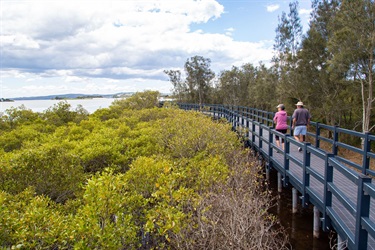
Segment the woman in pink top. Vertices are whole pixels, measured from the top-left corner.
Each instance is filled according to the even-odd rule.
[[[286,134],[288,128],[287,119],[287,114],[285,110],[285,106],[282,104],[280,104],[277,106],[278,112],[276,112],[274,117],[273,119],[276,124],[276,131],[277,131],[281,133]],[[279,136],[277,135],[275,135],[276,143],[278,147],[280,147],[280,143]],[[284,139],[282,139],[282,148],[284,151]]]

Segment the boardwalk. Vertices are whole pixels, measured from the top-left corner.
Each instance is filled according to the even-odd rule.
[[[375,136],[329,126],[322,124],[312,123],[316,128],[316,134],[309,133],[309,137],[315,138],[315,144],[306,143],[302,144],[294,140],[292,136],[279,134],[272,127],[272,113],[241,107],[229,107],[213,105],[199,106],[185,103],[181,108],[199,110],[218,118],[226,118],[238,132],[242,134],[249,144],[253,148],[266,160],[268,169],[272,168],[277,170],[283,178],[283,185],[292,185],[302,196],[302,205],[312,204],[319,209],[322,229],[327,230],[333,228],[350,249],[375,249],[375,210],[373,209],[375,196],[375,186],[372,182],[375,172],[370,169],[370,163],[375,160],[375,154],[371,152],[371,142],[375,140]],[[364,141],[364,149],[359,149],[353,146],[340,142],[339,134],[347,134],[359,137]],[[339,148],[350,150],[363,156],[361,164],[355,163],[338,155]],[[285,139],[285,151],[277,147],[273,140],[276,133]],[[328,152],[319,147],[321,141],[332,143],[332,152]],[[333,132],[333,138],[331,139],[321,136],[320,129],[326,129]],[[298,152],[298,147],[302,147],[302,152]]]

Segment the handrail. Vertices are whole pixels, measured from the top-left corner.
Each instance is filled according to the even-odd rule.
[[[312,121],[310,125],[315,126],[315,133],[310,131],[308,135],[315,139],[315,144],[297,142],[291,134],[282,134],[274,129],[273,117],[274,113],[247,107],[238,106],[179,104],[181,109],[199,111],[217,118],[225,118],[236,131],[244,131],[243,136],[247,144],[260,153],[267,162],[269,168],[273,168],[282,174],[284,185],[292,184],[302,195],[303,205],[310,203],[317,207],[322,212],[322,226],[325,231],[332,227],[338,232],[340,236],[346,239],[349,249],[367,249],[369,235],[375,240],[375,215],[370,217],[370,201],[375,198],[375,186],[370,178],[375,176],[375,171],[370,169],[370,163],[375,161],[375,153],[371,152],[371,144],[375,139],[375,135],[353,131]],[[340,135],[348,135],[356,137],[364,143],[362,148],[340,141]],[[341,148],[360,155],[362,160],[361,164],[352,161],[338,153]],[[285,149],[277,148],[273,138],[276,134],[285,141]],[[342,217],[341,213],[347,213],[355,219],[354,228],[345,223],[346,217]],[[320,145],[322,141],[331,143],[331,151],[324,150]],[[321,133],[322,129],[330,131],[332,137],[326,137]],[[296,153],[296,147],[302,147],[302,154]],[[344,180],[344,185],[339,182],[340,178]],[[291,121],[290,116],[287,121]]]
[[[371,151],[371,143],[375,143],[375,135],[368,133],[363,133],[334,126],[324,124],[317,122],[311,121],[309,125],[316,126],[316,132],[308,132],[308,135],[315,139],[315,147],[337,156],[338,159],[348,166],[356,168],[364,174],[367,174],[375,177],[375,171],[369,169],[372,162],[375,166],[375,153]],[[274,126],[273,120],[274,112],[270,112],[248,107],[211,104],[204,104],[200,105],[196,104],[189,104],[183,103],[178,105],[185,110],[187,106],[189,110],[199,111],[204,107],[208,107],[210,108],[209,112],[214,113],[223,113],[230,114],[231,119],[227,119],[234,124],[232,125],[238,125],[233,120],[238,117],[248,118],[252,120],[268,126]],[[359,140],[363,141],[364,148],[358,148],[357,146],[348,144],[340,141],[340,135],[349,135],[359,139]],[[362,165],[351,160],[339,155],[340,149],[345,149],[361,157]],[[321,134],[322,129],[332,132],[332,139]],[[325,142],[331,144],[331,150],[327,151],[321,144],[321,142]],[[288,116],[288,121],[292,120],[291,116]],[[288,128],[291,129],[291,123]],[[228,114],[227,116],[224,118],[228,118]],[[292,130],[290,134],[292,136]]]

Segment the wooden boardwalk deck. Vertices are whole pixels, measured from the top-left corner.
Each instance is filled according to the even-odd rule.
[[[250,120],[250,128],[255,128],[255,130],[249,130],[249,139],[255,134],[255,139],[251,145],[260,152],[269,163],[269,165],[287,177],[285,184],[291,184],[301,193],[310,197],[304,200],[318,207],[321,213],[325,210],[325,193],[326,185],[325,181],[326,177],[326,159],[327,152],[320,150],[322,154],[312,154],[309,148],[314,146],[305,147],[307,148],[301,152],[298,151],[298,145],[292,142],[293,138],[288,138],[292,141],[287,142],[289,149],[289,154],[277,147],[275,143],[269,143],[270,134],[269,130],[265,129],[260,132],[260,124],[255,123],[255,127]],[[357,206],[358,196],[358,185],[341,172],[333,168],[332,180],[331,185],[334,185],[339,192],[338,196],[332,194],[330,209],[331,223],[333,227],[341,236],[343,240],[348,242],[348,249],[357,249],[355,245],[355,239],[357,220],[355,214]],[[370,197],[369,221],[375,221],[375,210],[371,208],[374,206],[374,197]],[[358,249],[375,249],[375,241],[371,234],[368,234],[368,241],[365,248]],[[305,154],[310,154],[310,160],[308,166],[303,167],[306,163]],[[304,182],[304,174],[307,174],[309,179],[308,186]],[[284,167],[287,160],[289,165],[287,169]],[[238,127],[238,123],[233,125]],[[240,120],[239,124],[244,123]],[[342,199],[346,200],[343,204]],[[270,155],[270,148],[272,152]]]
[[[319,209],[321,217],[321,225],[323,230],[334,229],[349,249],[375,249],[375,200],[374,170],[369,169],[369,160],[375,160],[375,154],[371,151],[371,142],[375,140],[375,136],[342,129],[330,126],[317,124],[317,131],[321,128],[331,130],[337,137],[333,140],[325,137],[321,139],[332,143],[334,149],[339,146],[362,154],[364,163],[360,166],[351,163],[334,153],[330,153],[307,143],[299,143],[291,136],[285,136],[285,150],[278,148],[274,142],[274,137],[278,132],[263,123],[269,124],[273,120],[269,118],[269,113],[262,111],[256,110],[249,113],[249,108],[243,107],[227,107],[220,105],[203,105],[185,104],[182,108],[196,110],[215,117],[227,119],[232,125],[247,141],[250,146],[257,151],[267,162],[267,168],[275,169],[282,174],[284,185],[291,185],[298,190],[301,195],[303,205],[311,203]],[[361,150],[338,141],[338,131],[363,138],[367,149]],[[298,151],[298,147],[303,147],[302,153]],[[317,132],[315,139],[322,137]],[[267,113],[267,117],[262,116]]]

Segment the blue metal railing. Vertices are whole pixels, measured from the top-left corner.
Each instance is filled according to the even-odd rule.
[[[291,134],[281,134],[274,129],[273,113],[252,108],[239,106],[216,105],[179,104],[180,109],[200,111],[215,117],[226,119],[244,138],[249,145],[261,154],[267,162],[267,167],[276,169],[283,177],[284,186],[290,183],[302,194],[302,204],[305,206],[310,203],[317,207],[322,215],[322,230],[328,230],[332,227],[336,230],[342,239],[346,240],[349,249],[360,249],[375,248],[375,209],[371,213],[371,204],[375,202],[375,186],[372,182],[375,172],[370,166],[375,160],[375,154],[371,150],[371,143],[375,141],[375,135],[348,130],[335,126],[331,126],[312,121],[310,126],[315,127],[315,132],[308,132],[309,138],[314,138],[314,143],[301,143],[295,140]],[[362,147],[345,143],[339,138],[347,136],[353,137],[362,143]],[[276,134],[285,141],[285,149],[278,148],[273,139]],[[356,156],[359,160],[354,161],[339,154],[342,149]],[[296,153],[296,147],[302,147],[302,153]],[[322,130],[330,133],[330,137],[323,135]],[[292,121],[289,115],[288,120],[290,130]],[[321,146],[324,141],[325,147]]]

